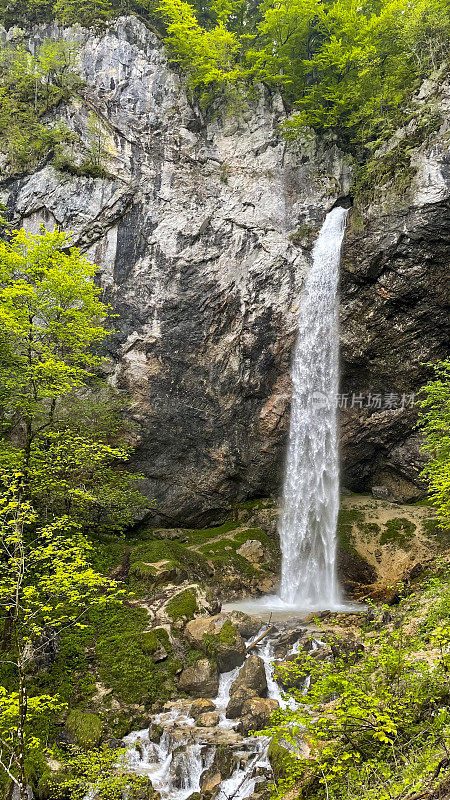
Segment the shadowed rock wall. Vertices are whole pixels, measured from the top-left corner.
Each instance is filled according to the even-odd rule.
[[[181,79],[170,66],[158,38],[133,17],[123,17],[102,34],[47,26],[33,29],[33,43],[59,34],[80,45],[80,71],[86,82],[78,97],[56,112],[89,145],[89,115],[95,112],[107,155],[105,162],[111,177],[94,179],[59,172],[46,162],[27,175],[6,177],[1,186],[13,223],[37,232],[40,223],[74,231],[74,240],[100,267],[104,295],[121,316],[108,346],[112,361],[110,381],[130,394],[138,432],[133,466],[146,476],[146,492],[157,501],[155,521],[189,524],[216,517],[233,501],[280,492],[290,399],[289,369],[300,294],[313,240],[327,210],[350,189],[350,169],[335,145],[311,139],[296,146],[286,145],[277,132],[284,115],[281,99],[262,90],[251,105],[229,114],[221,110],[207,122],[189,102]],[[423,379],[422,362],[442,353],[445,341],[445,282],[450,237],[441,233],[448,211],[448,153],[433,154],[435,166],[428,179],[441,193],[417,194],[410,209],[375,215],[360,234],[350,229],[344,256],[342,286],[342,358],[344,391],[414,392]],[[342,451],[345,483],[357,489],[382,482],[403,495],[415,495],[419,463],[413,411],[396,409],[373,413],[353,408],[343,413]]]

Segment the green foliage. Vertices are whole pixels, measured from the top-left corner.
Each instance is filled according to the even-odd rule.
[[[211,29],[202,28],[198,23],[192,6],[183,0],[161,0],[160,10],[167,27],[165,42],[173,61],[177,62],[189,78],[189,84],[203,105],[207,105],[220,93],[231,88],[243,78],[244,74],[238,64],[239,40],[233,32],[227,29],[225,24],[228,18],[231,3],[216,3],[216,10],[221,7],[217,14],[217,24]]]
[[[172,655],[172,648],[166,631],[159,628],[153,631],[137,634],[132,631],[118,631],[111,636],[103,636],[96,646],[96,654],[99,664],[99,673],[101,680],[126,702],[150,705],[155,702],[162,703],[174,695],[175,691],[174,678],[181,668],[181,662]],[[160,662],[154,663],[151,657],[162,645],[169,656]]]
[[[332,661],[316,659],[313,654],[301,651],[295,661],[287,662],[277,669],[284,684],[302,686],[309,675],[308,689],[289,690],[297,702],[298,708],[281,710],[274,715],[272,727],[262,733],[273,736],[272,749],[278,786],[277,797],[295,784],[298,798],[320,800],[386,800],[429,787],[437,766],[445,758],[450,736],[450,716],[448,710],[448,677],[450,645],[448,618],[450,604],[448,564],[441,574],[431,579],[424,593],[426,613],[418,636],[411,636],[411,624],[417,615],[420,601],[412,601],[399,616],[393,630],[370,631],[364,643],[365,651],[351,657],[337,657]],[[303,755],[302,744],[305,738],[311,748],[310,756]],[[430,646],[435,649],[433,658],[424,658],[424,650]]]
[[[85,388],[89,383],[94,390],[93,379],[102,361],[93,351],[108,335],[101,322],[110,315],[110,310],[99,298],[100,290],[94,283],[95,267],[70,245],[70,237],[56,229],[39,235],[27,234],[23,229],[13,233],[7,241],[0,242],[0,406],[4,446],[0,459],[0,472],[5,485],[14,482],[19,472],[28,497],[47,513],[67,514],[85,524],[104,525],[119,529],[131,520],[136,509],[146,504],[137,489],[136,480],[114,466],[128,459],[129,449],[111,444],[118,434],[118,424],[111,420],[117,411],[117,404],[110,405],[111,391],[104,392],[103,413],[101,399],[95,400],[99,428],[94,432],[85,422],[90,403]],[[76,396],[83,388],[85,402],[76,401]]]
[[[56,0],[53,9],[55,17],[63,23],[69,25],[80,24],[87,27],[104,24],[113,14],[113,7],[109,0]]]
[[[46,40],[37,50],[36,55],[32,55],[22,46],[3,45],[0,50],[0,148],[7,156],[13,168],[21,170],[31,167],[54,147],[58,146],[68,138],[69,133],[63,125],[57,124],[49,126],[41,122],[41,116],[62,102],[67,100],[81,83],[74,70],[77,55],[75,46],[63,41]]]
[[[431,457],[423,473],[429,485],[429,496],[436,509],[439,522],[444,530],[450,531],[450,359],[434,365],[435,377],[422,389],[419,397],[420,419],[420,426],[425,438],[423,449]]]
[[[131,800],[152,800],[157,797],[152,788],[149,779],[141,776],[131,774],[127,771],[126,756],[126,750],[105,748],[96,750],[85,751],[73,748],[71,755],[65,762],[63,771],[59,774],[56,781],[50,786],[52,797],[74,800],[82,800],[88,793],[93,792],[98,800],[122,800],[125,794]]]

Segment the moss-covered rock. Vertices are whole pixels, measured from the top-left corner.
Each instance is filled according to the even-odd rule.
[[[173,622],[177,622],[181,620],[187,622],[193,619],[198,610],[196,588],[188,588],[174,595],[169,601],[166,606],[166,610],[168,615]]]
[[[206,633],[203,638],[202,647],[208,655],[216,661],[220,672],[227,672],[243,664],[246,656],[246,650],[244,641],[235,626],[227,619],[220,628],[217,633]]]
[[[69,713],[65,725],[68,732],[76,744],[85,749],[87,749],[98,746],[102,737],[103,729],[103,723],[99,716],[93,713],[87,712],[77,709],[72,709]]]

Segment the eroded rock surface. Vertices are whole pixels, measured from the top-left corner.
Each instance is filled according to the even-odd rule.
[[[215,518],[237,500],[279,493],[291,395],[289,369],[304,276],[309,264],[311,244],[328,208],[350,189],[350,168],[333,142],[309,141],[290,146],[280,138],[278,125],[285,115],[280,99],[261,92],[252,107],[233,114],[218,111],[209,122],[188,102],[181,78],[172,69],[158,38],[137,19],[123,16],[102,32],[44,26],[34,28],[33,43],[61,35],[79,44],[81,74],[86,83],[79,96],[55,113],[89,145],[89,115],[94,111],[101,127],[109,178],[82,177],[56,171],[48,162],[25,176],[6,178],[1,189],[13,225],[37,232],[41,223],[74,231],[74,242],[99,264],[104,295],[121,317],[109,342],[112,383],[131,394],[137,434],[134,467],[145,476],[145,492],[157,501],[151,521],[167,524],[192,524]],[[447,144],[422,150],[416,184],[406,207],[374,212],[364,228],[350,227],[343,263],[341,336],[344,392],[413,394],[425,377],[423,363],[442,354],[447,337],[444,282],[450,247],[448,219],[449,176]],[[417,497],[421,463],[413,409],[359,409],[358,405],[343,414],[342,452],[345,482],[357,490],[376,484],[403,498]]]

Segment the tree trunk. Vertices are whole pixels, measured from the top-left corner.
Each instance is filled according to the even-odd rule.
[[[20,796],[20,800],[28,800],[27,785],[26,786],[25,765],[24,732],[27,715],[27,695],[22,664],[19,664],[19,707],[18,730],[18,757],[19,773],[18,777]]]

